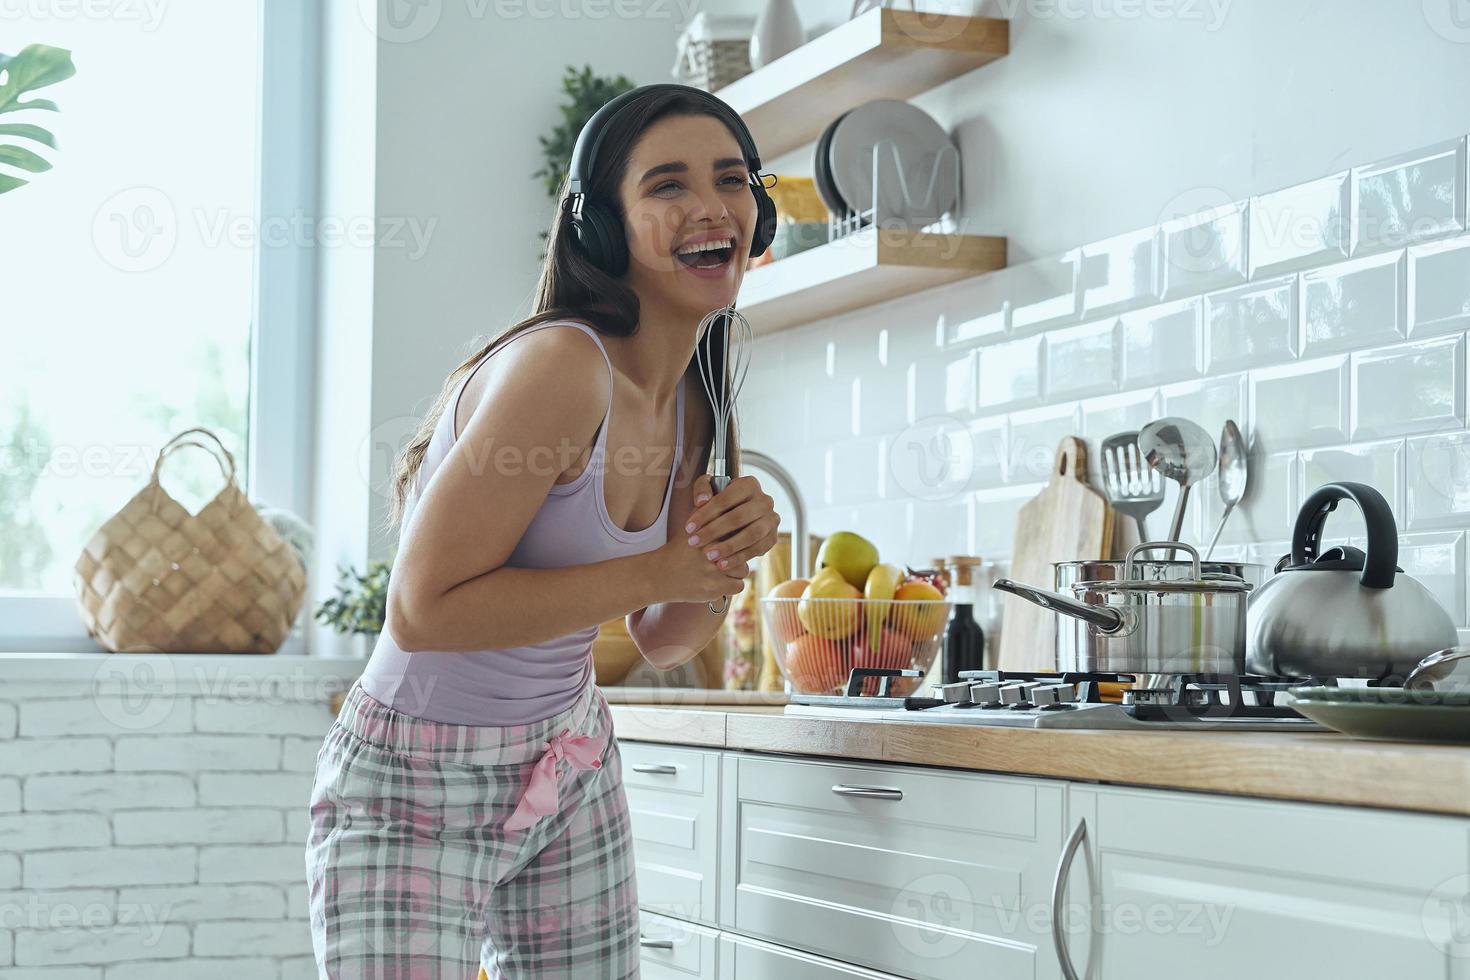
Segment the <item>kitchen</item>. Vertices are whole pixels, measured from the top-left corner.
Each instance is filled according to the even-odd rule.
[[[671,672],[656,670],[610,620],[595,651],[621,754],[636,853],[641,971],[646,977],[798,977],[1458,975],[1470,946],[1470,763],[1453,659],[1430,666],[1418,697],[1400,687],[1423,657],[1467,642],[1465,334],[1470,325],[1466,128],[1458,105],[1470,35],[1453,0],[1361,4],[998,0],[955,9],[746,2],[703,11],[585,5],[345,4],[311,10],[266,0],[230,15],[116,4],[105,15],[39,3],[6,20],[0,52],[40,43],[73,50],[76,75],[29,91],[58,107],[8,118],[58,135],[1,203],[43,247],[7,253],[7,347],[20,349],[0,427],[15,448],[39,425],[52,438],[44,472],[5,471],[32,507],[6,510],[0,629],[0,974],[23,978],[316,977],[302,861],[316,751],[364,663],[357,598],[396,543],[382,528],[393,464],[470,337],[522,318],[552,200],[527,186],[564,111],[572,66],[645,84],[727,72],[714,87],[751,127],[782,221],[769,252],[748,267],[736,308],[754,331],[737,402],[741,464],[775,499],[783,538],[738,597],[719,641]],[[159,652],[91,637],[73,576],[90,535],[148,481],[161,479],[194,512],[231,474],[270,526],[291,628],[270,655]],[[138,139],[94,79],[130,73],[185,102],[134,109],[154,124],[136,162],[117,161],[101,142]],[[942,655],[966,577],[979,643],[975,677],[948,676]],[[803,595],[842,540],[860,556],[826,595]],[[1091,624],[1004,592],[1005,581],[1082,603]],[[206,140],[155,139],[178,119],[256,119],[262,128],[218,122]],[[104,476],[59,470],[60,455],[104,447],[114,465]],[[852,200],[900,223],[890,238],[832,207]],[[206,397],[164,401],[215,375],[232,400],[221,414]],[[224,338],[221,362],[182,358],[192,331]],[[223,441],[167,455],[164,441],[199,424]],[[225,63],[239,84],[176,86]],[[1353,721],[1403,727],[1368,739],[1332,730]],[[1109,608],[1160,626],[1108,633]],[[889,629],[911,642],[907,664],[883,658]],[[938,146],[898,182],[911,140]],[[92,356],[66,359],[64,313]],[[613,93],[584,83],[579,121]],[[792,647],[808,635],[815,654],[793,676]],[[46,253],[73,255],[65,289]],[[1191,472],[1185,507],[1169,465]],[[864,591],[882,565],[893,593]],[[1148,539],[1195,548],[1135,552]],[[300,213],[331,217],[299,232]]]

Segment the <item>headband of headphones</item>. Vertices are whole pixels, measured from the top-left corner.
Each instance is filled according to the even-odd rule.
[[[700,88],[676,83],[653,83],[632,89],[615,97],[598,109],[583,127],[574,146],[569,169],[569,195],[585,194],[584,185],[592,174],[599,148],[610,122],[623,107],[634,100],[660,90],[678,91],[692,95],[704,101],[735,133],[750,172],[754,174],[760,170],[760,159],[752,136],[738,113],[720,98]]]

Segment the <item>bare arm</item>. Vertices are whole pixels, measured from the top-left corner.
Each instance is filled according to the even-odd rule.
[[[682,556],[666,549],[588,564],[541,570],[504,566],[556,479],[591,443],[610,396],[606,367],[593,341],[574,329],[546,329],[518,339],[500,351],[480,371],[491,371],[472,416],[415,505],[390,582],[385,627],[405,651],[457,651],[530,645],[593,626],[674,594],[718,595],[721,575],[701,574]]]

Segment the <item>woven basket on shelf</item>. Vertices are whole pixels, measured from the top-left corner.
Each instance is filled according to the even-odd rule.
[[[754,28],[755,18],[742,16],[711,17],[706,10],[697,13],[677,40],[676,61],[671,73],[680,82],[713,92],[752,72],[749,58],[750,37]]]
[[[177,433],[160,451],[147,485],[97,530],[75,563],[74,582],[80,614],[90,636],[111,652],[273,653],[282,645],[303,603],[306,590],[305,570],[292,547],[263,519],[235,482],[235,460],[211,431],[196,427]],[[159,485],[159,471],[166,455],[188,445],[211,452],[225,477],[226,486],[196,514],[191,514]],[[183,438],[198,432],[214,443]]]

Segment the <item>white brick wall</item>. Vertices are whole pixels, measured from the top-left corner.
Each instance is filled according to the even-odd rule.
[[[0,922],[0,975],[7,980],[197,980],[213,976],[244,980],[316,977],[307,922],[304,845],[315,755],[331,722],[325,694],[345,687],[361,664],[342,663],[333,668],[349,680],[320,689],[260,682],[272,668],[255,664],[217,669],[248,674],[245,684],[228,684],[215,674],[193,678],[183,666],[170,673],[169,685],[146,698],[130,697],[114,684],[95,697],[93,677],[64,680],[7,679],[0,686]],[[228,658],[199,658],[201,664],[234,663]]]

